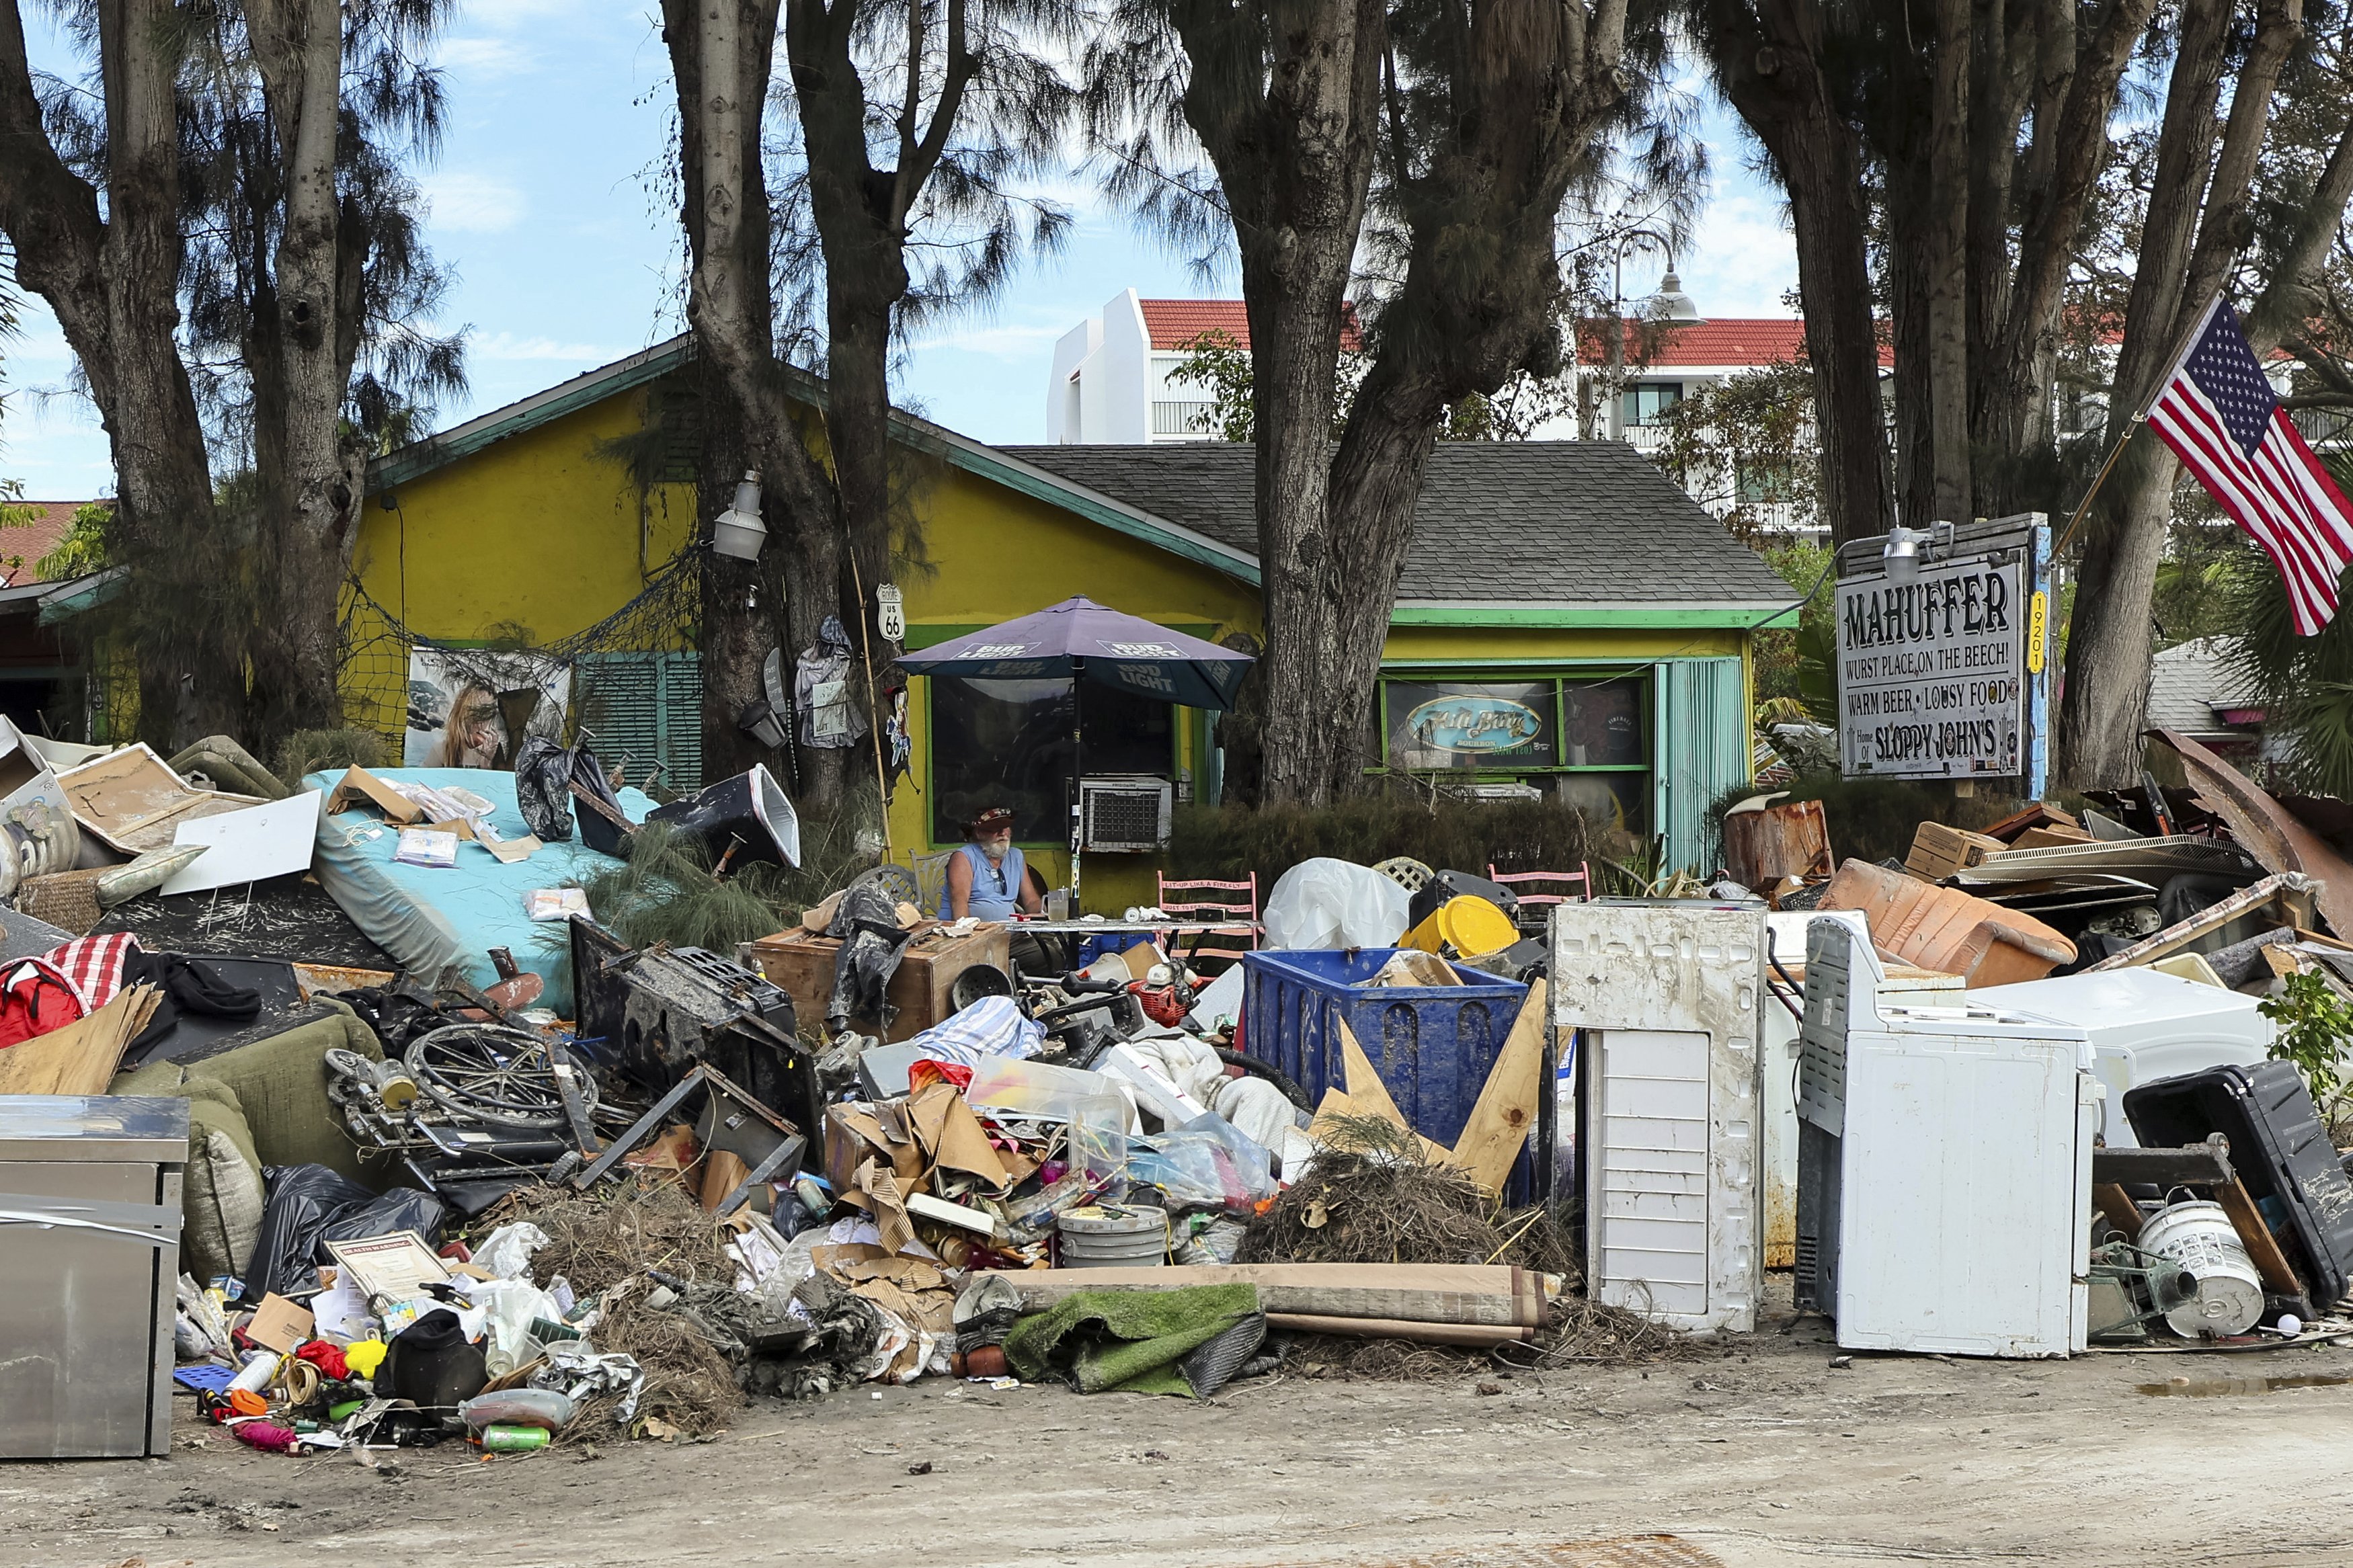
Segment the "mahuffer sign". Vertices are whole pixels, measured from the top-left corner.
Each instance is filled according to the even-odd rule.
[[[1896,584],[1880,574],[1841,580],[1838,587],[1839,685],[1843,770],[1846,773],[1918,776],[2020,775],[2027,716],[2026,636],[2030,605],[2022,551],[2002,551],[1923,565],[1915,580]]]

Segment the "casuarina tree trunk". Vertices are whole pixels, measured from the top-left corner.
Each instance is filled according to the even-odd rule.
[[[69,169],[49,142],[30,69],[18,0],[0,0],[0,229],[11,242],[18,281],[50,305],[85,372],[111,444],[117,480],[116,543],[132,576],[121,624],[138,674],[141,734],[165,746],[206,731],[235,731],[242,720],[244,679],[238,563],[218,526],[202,426],[176,342],[181,240],[176,85],[178,30],[172,0],[111,0],[96,7],[103,82],[106,166],[104,217],[97,190]]]
[[[762,475],[768,543],[757,564],[712,556],[706,572],[702,621],[705,775],[724,776],[758,757],[739,724],[740,710],[762,690],[761,664],[776,639],[776,582],[784,578],[789,654],[811,643],[825,616],[840,614],[839,574],[809,564],[838,560],[839,515],[833,486],[812,457],[774,346],[770,264],[771,221],[760,150],[770,62],[776,45],[779,0],[664,0],[663,15],[681,111],[683,216],[691,256],[687,311],[705,362],[705,421],[722,433],[706,440],[699,479],[699,513],[705,525],[731,504],[735,485],[746,469]],[[819,816],[834,810],[842,795],[843,758],[838,750],[801,748],[798,756],[799,802]]]
[[[1752,12],[1739,0],[1710,0],[1704,12],[1704,39],[1725,94],[1767,151],[1790,202],[1808,355],[1814,375],[1822,513],[1836,543],[1884,532],[1892,521],[1891,483],[1867,240],[1868,216],[1859,135],[1837,108],[1823,58],[1823,23],[1820,0],[1758,0]]]
[[[343,255],[345,224],[336,188],[343,11],[338,0],[248,0],[248,26],[279,148],[284,206],[272,279],[271,362],[283,385],[274,403],[278,469],[262,500],[261,523],[278,563],[265,580],[271,611],[263,627],[264,671],[256,671],[268,708],[262,728],[273,732],[340,724],[338,601],[355,539],[364,458],[344,433],[343,418],[357,333],[344,322],[343,279],[357,276],[362,258]]]
[[[1337,763],[1341,720],[1333,704],[1363,706],[1342,623],[1368,616],[1386,630],[1389,594],[1381,582],[1335,582],[1335,527],[1327,509],[1336,366],[1352,264],[1363,223],[1374,154],[1385,18],[1379,0],[1283,0],[1241,12],[1210,0],[1176,0],[1170,10],[1191,67],[1183,111],[1215,165],[1234,226],[1251,341],[1256,501],[1267,650],[1261,668],[1267,714],[1262,800],[1319,804],[1327,799]]]

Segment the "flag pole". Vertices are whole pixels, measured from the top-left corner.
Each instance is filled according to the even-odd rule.
[[[2052,556],[2054,562],[2064,556],[2086,516],[2090,505],[2115,466],[2129,440],[2144,426],[2152,408],[2179,374],[2181,366],[2202,336],[2216,310],[2223,303],[2222,291],[2217,289],[2189,329],[2163,374],[2154,381],[2152,390],[2109,453],[2105,462],[2074,511]]]
[[[2128,424],[2125,432],[2113,446],[2105,463],[2075,510],[2052,554],[2054,562],[2063,557],[2087,514],[2092,502],[2113,469],[2132,437],[2143,426],[2143,416],[2137,415]]]

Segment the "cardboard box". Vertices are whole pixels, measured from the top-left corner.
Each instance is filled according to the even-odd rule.
[[[860,1016],[851,1021],[867,1033],[879,1033],[886,1042],[903,1041],[951,1016],[953,984],[966,969],[985,963],[1010,974],[1009,931],[1002,925],[984,924],[965,938],[946,937],[936,923],[913,936],[884,995],[893,1014],[886,1028],[879,1020]],[[821,1019],[832,992],[839,941],[798,927],[741,945],[737,961],[758,971],[791,996],[800,1019]]]

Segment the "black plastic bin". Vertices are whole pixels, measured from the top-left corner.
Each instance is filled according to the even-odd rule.
[[[2173,1148],[2199,1142],[2218,1131],[2229,1140],[2231,1163],[2296,1268],[2315,1308],[2325,1313],[2345,1296],[2353,1265],[2353,1180],[2348,1179],[2299,1071],[2289,1062],[2273,1060],[2249,1067],[2223,1066],[2144,1084],[2125,1093],[2122,1107],[2141,1145]]]

